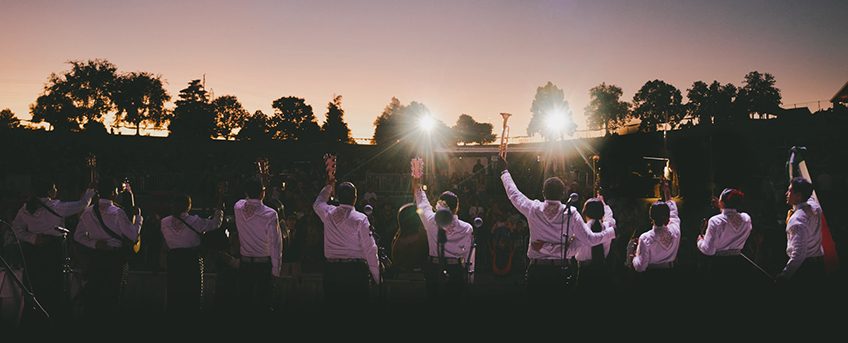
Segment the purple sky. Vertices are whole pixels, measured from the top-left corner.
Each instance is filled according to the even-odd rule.
[[[67,70],[66,60],[104,58],[116,64],[120,71],[147,71],[162,75],[173,97],[191,80],[206,74],[207,86],[217,95],[235,94],[249,111],[271,112],[272,100],[291,95],[306,98],[321,122],[332,94],[342,94],[347,120],[355,137],[371,137],[375,118],[394,95],[404,102],[421,101],[440,119],[451,126],[462,112],[500,127],[500,112],[511,112],[512,135],[525,135],[534,90],[550,80],[564,90],[581,130],[586,128],[583,112],[590,88],[604,81],[622,87],[627,101],[647,80],[662,79],[684,91],[696,80],[740,83],[745,73],[754,70],[775,74],[786,105],[830,98],[848,79],[848,45],[844,36],[848,29],[848,4],[843,1],[493,1],[185,1],[0,1],[0,108],[11,108],[19,117],[29,118],[28,105],[34,101],[50,73]],[[816,111],[817,103],[805,104]]]

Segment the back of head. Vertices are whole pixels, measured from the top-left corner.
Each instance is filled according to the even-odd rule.
[[[457,214],[459,209],[459,201],[458,196],[454,193],[450,191],[446,191],[441,193],[438,199],[439,201],[443,201],[448,208],[453,214]]]
[[[398,211],[397,217],[398,223],[398,230],[400,235],[406,235],[413,234],[421,228],[422,224],[420,218],[417,213],[417,208],[414,204],[410,203],[401,207]]]
[[[353,205],[356,203],[357,197],[357,190],[355,186],[350,182],[343,182],[336,187],[336,195],[338,200],[340,204]]]
[[[34,214],[37,209],[41,207],[39,204],[40,198],[44,198],[49,197],[55,188],[55,184],[53,181],[45,178],[34,180],[34,181],[31,187],[30,197],[26,204],[26,209],[30,214]]]
[[[564,183],[560,178],[556,177],[550,177],[544,181],[543,188],[543,195],[546,200],[562,200],[565,191],[565,187]]]
[[[604,207],[603,203],[600,199],[596,198],[591,198],[585,202],[583,210],[583,214],[587,217],[591,219],[601,219],[604,214]]]
[[[744,200],[744,193],[736,189],[726,188],[721,194],[719,199],[723,205],[723,208],[732,209],[736,210],[742,207]]]
[[[114,179],[110,178],[103,178],[98,181],[97,191],[101,199],[114,199],[118,192],[117,186],[118,184]]]
[[[246,196],[251,199],[261,199],[264,195],[264,187],[261,181],[254,178],[250,178],[246,183],[244,187],[244,191]]]
[[[670,210],[669,206],[666,202],[658,201],[651,205],[649,212],[649,216],[655,225],[662,226],[667,225],[670,219]]]
[[[791,184],[792,190],[800,196],[802,201],[806,201],[812,196],[813,188],[812,184],[804,178],[800,177],[796,177],[791,180]]]
[[[191,197],[186,194],[179,194],[174,197],[171,207],[170,215],[177,217],[183,213],[187,213],[191,208]]]

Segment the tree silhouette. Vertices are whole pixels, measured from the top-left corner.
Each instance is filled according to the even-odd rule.
[[[537,88],[536,94],[531,107],[531,112],[532,116],[526,133],[531,136],[539,132],[546,139],[555,139],[561,137],[563,133],[573,135],[576,130],[576,125],[572,117],[572,113],[569,104],[565,99],[563,90],[559,88],[550,81],[546,85]]]
[[[661,123],[666,123],[670,124],[672,128],[677,126],[683,118],[682,96],[680,91],[675,87],[660,80],[647,81],[638,92],[634,95],[632,117],[641,120],[639,130],[645,132],[652,132],[657,130],[657,125]]]
[[[116,66],[106,60],[96,59],[85,61],[70,61],[71,69],[60,75],[52,74],[45,85],[42,94],[31,107],[34,122],[48,121],[56,130],[69,131],[79,131],[81,124],[88,121],[97,120],[113,109],[112,94],[116,77]]]
[[[170,135],[177,138],[204,139],[209,139],[214,135],[215,129],[215,120],[213,108],[209,102],[209,96],[200,80],[192,80],[186,88],[181,90],[179,96],[180,99],[175,102],[174,116],[169,125]]]
[[[232,95],[227,95],[215,98],[211,103],[215,118],[215,135],[228,140],[237,136],[232,132],[237,128],[243,128],[249,116],[249,112],[243,108],[242,104],[238,101],[237,97]]]
[[[709,85],[702,81],[696,81],[687,92],[688,103],[685,106],[688,114],[698,119],[699,125],[706,125],[734,119],[736,110],[734,104],[734,99],[736,96],[737,90],[735,86],[730,83],[723,85],[717,81],[714,81]]]
[[[133,72],[118,76],[113,93],[113,101],[117,110],[115,121],[132,123],[136,128],[136,135],[140,135],[140,128],[142,123],[151,123],[156,127],[161,127],[170,117],[165,105],[171,98],[164,88],[160,77],[146,72]]]
[[[339,143],[353,143],[348,125],[344,121],[344,111],[341,106],[342,99],[342,95],[336,95],[328,105],[328,109],[324,123],[322,126],[322,131],[325,138],[328,142]]]
[[[451,130],[442,121],[432,119],[433,127],[428,131],[423,130],[420,124],[421,119],[433,115],[425,105],[414,101],[405,106],[400,104],[399,100],[394,97],[374,123],[375,127],[374,140],[377,145],[389,145],[397,143],[401,143],[409,149],[424,142],[425,137],[430,144],[443,145],[450,144],[455,139]]]
[[[245,124],[238,133],[236,137],[238,140],[249,141],[261,141],[270,140],[268,120],[267,116],[262,111],[258,110],[254,112],[254,114],[247,118]]]
[[[495,141],[496,137],[493,131],[493,125],[490,123],[480,123],[473,119],[470,115],[461,114],[452,130],[453,134],[457,141],[463,143],[474,143],[483,144]]]
[[[752,118],[754,114],[758,114],[761,118],[768,114],[773,114],[778,112],[782,100],[781,91],[774,86],[776,82],[774,76],[768,73],[763,74],[756,71],[747,73],[744,79],[744,86],[739,89],[736,100],[739,106]]]
[[[6,131],[20,128],[20,121],[10,109],[7,108],[0,111],[0,131]]]
[[[272,106],[275,109],[274,114],[269,123],[274,139],[314,142],[320,140],[320,128],[317,123],[315,116],[310,105],[306,104],[304,99],[296,97],[282,97],[273,101]]]
[[[594,128],[603,128],[606,135],[622,126],[625,122],[627,118],[630,105],[626,102],[620,100],[622,93],[622,89],[617,86],[603,83],[589,90],[591,100],[589,104],[585,109],[589,125]]]

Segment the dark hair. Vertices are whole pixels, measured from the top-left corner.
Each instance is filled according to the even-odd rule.
[[[736,189],[728,188],[721,192],[720,201],[724,203],[724,208],[734,209],[738,209],[742,206],[744,199],[744,193]]]
[[[98,181],[98,186],[97,188],[100,198],[110,198],[118,193],[117,187],[117,183],[114,179],[110,178],[103,178]]]
[[[543,188],[543,195],[546,200],[561,200],[563,197],[565,191],[565,187],[564,183],[560,178],[556,177],[550,177],[544,181]]]
[[[43,180],[39,180],[34,182],[32,186],[31,195],[27,201],[25,206],[28,213],[34,214],[37,209],[41,207],[39,198],[43,197],[47,197],[51,189],[55,187],[55,183],[51,181]]]
[[[450,191],[446,191],[441,193],[438,199],[445,202],[449,209],[453,214],[457,214],[459,209],[459,201],[458,196],[454,193]]]
[[[604,207],[603,203],[600,199],[596,198],[591,198],[585,202],[583,210],[583,214],[587,217],[591,219],[601,219],[604,214]]]
[[[420,218],[417,213],[417,208],[413,203],[409,203],[402,206],[398,211],[397,217],[398,227],[398,236],[405,236],[413,234],[419,231],[422,225]]]
[[[797,177],[792,179],[790,184],[794,192],[800,195],[803,201],[807,200],[811,197],[813,190],[813,186],[809,181],[801,177]]]
[[[655,225],[667,225],[670,219],[670,210],[669,205],[665,202],[659,201],[652,204],[649,211],[649,215],[651,219]]]
[[[176,217],[185,212],[189,211],[191,206],[191,197],[186,194],[179,194],[174,197],[171,206],[171,215]]]
[[[343,182],[336,187],[336,192],[337,198],[340,204],[354,205],[357,199],[357,190],[355,186],[350,182]]]
[[[247,196],[252,199],[259,199],[261,194],[264,190],[264,187],[260,180],[256,179],[249,179],[246,183],[244,187],[244,191]]]

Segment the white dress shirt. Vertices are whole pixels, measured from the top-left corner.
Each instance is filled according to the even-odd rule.
[[[794,274],[803,263],[805,259],[824,255],[821,233],[821,217],[822,211],[820,205],[813,196],[806,202],[793,206],[793,212],[787,224],[786,230],[787,236],[787,246],[786,251],[789,259],[782,273],[791,278]]]
[[[271,274],[279,278],[282,254],[282,239],[277,212],[265,205],[259,199],[242,199],[234,204],[234,214],[240,245],[240,255],[246,257],[270,257],[271,263]]]
[[[87,189],[82,196],[80,200],[67,202],[46,198],[39,199],[43,204],[51,209],[60,216],[57,216],[40,206],[33,214],[26,210],[26,204],[20,208],[12,223],[13,231],[20,240],[27,243],[34,244],[37,235],[61,236],[63,234],[54,228],[65,225],[64,218],[80,213],[89,205],[94,194],[94,189]]]
[[[444,245],[444,257],[451,258],[460,258],[464,261],[469,260],[469,252],[472,247],[473,241],[473,228],[470,224],[458,219],[454,214],[451,223],[444,228],[447,240]],[[438,232],[439,228],[435,218],[435,213],[424,191],[419,186],[414,193],[417,209],[428,237],[429,255],[432,257],[438,257]]]
[[[575,257],[577,261],[588,261],[592,259],[592,247],[585,244],[583,244],[576,247],[576,252]],[[610,228],[615,230],[616,226],[616,221],[613,216],[612,209],[608,205],[604,204],[604,215],[602,219],[602,226],[605,228]],[[603,241],[604,256],[608,256],[611,247],[612,239]],[[587,226],[591,229],[591,222],[586,222]]]
[[[613,228],[608,226],[602,232],[596,233],[592,231],[575,208],[571,206],[571,215],[566,223],[566,206],[558,200],[548,200],[542,201],[529,199],[518,190],[509,172],[505,171],[501,176],[507,195],[518,211],[526,217],[529,227],[530,239],[527,256],[532,259],[561,259],[563,253],[562,238],[566,235],[570,236],[569,247],[565,257],[570,258],[575,256],[579,250],[610,241],[616,236]]]
[[[133,216],[132,222],[123,209],[115,205],[111,200],[106,199],[102,199],[97,203],[85,209],[82,214],[74,235],[74,239],[79,243],[91,249],[95,249],[97,241],[105,241],[108,247],[119,248],[123,246],[123,242],[114,238],[104,230],[94,211],[94,206],[98,206],[104,223],[112,232],[133,242],[137,241],[142,226],[143,220],[142,216],[138,215]]]
[[[160,228],[167,247],[170,249],[187,248],[194,248],[200,246],[201,242],[201,237],[195,232],[181,221],[173,216],[162,218]],[[180,218],[191,226],[192,228],[200,233],[211,231],[219,228],[223,220],[223,211],[218,209],[210,219],[200,217],[196,215],[190,215],[186,213],[180,214]]]
[[[633,262],[634,269],[639,272],[644,272],[651,264],[657,264],[674,262],[679,248],[680,236],[680,221],[676,205],[672,200],[667,202],[670,209],[670,218],[669,223],[665,226],[654,226],[651,230],[640,235],[638,244]]]
[[[324,254],[326,259],[365,259],[374,282],[380,283],[379,264],[377,252],[377,246],[370,229],[370,224],[366,215],[355,210],[353,206],[345,204],[334,206],[327,203],[333,188],[333,185],[326,185],[320,192],[313,205],[314,210],[324,224]]]
[[[713,255],[717,252],[732,250],[742,250],[749,236],[752,229],[751,217],[745,213],[740,213],[733,209],[722,209],[722,213],[714,216],[709,219],[707,228],[703,239],[697,242],[698,249],[705,255]]]

